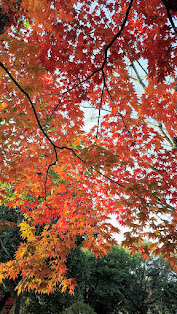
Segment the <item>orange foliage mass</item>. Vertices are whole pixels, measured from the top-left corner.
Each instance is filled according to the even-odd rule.
[[[123,243],[133,251],[137,249],[147,259],[150,249],[156,254],[162,253],[175,268],[177,236],[176,228],[177,218],[177,142],[177,104],[174,79],[177,60],[175,41],[177,31],[175,27],[176,11],[171,11],[161,0],[107,1],[98,0],[96,5],[93,1],[31,0],[16,1],[3,0],[1,8],[9,17],[9,21],[0,37],[0,109],[1,113],[0,126],[1,202],[7,200],[7,183],[15,192],[6,204],[11,207],[18,207],[24,215],[24,221],[19,224],[23,240],[16,253],[14,260],[0,266],[0,279],[17,277],[21,272],[21,280],[17,287],[18,293],[24,290],[34,289],[39,292],[48,293],[53,292],[58,284],[64,292],[68,287],[72,295],[76,281],[66,278],[66,258],[71,249],[75,247],[77,236],[82,236],[84,246],[92,250],[96,255],[105,254],[114,242],[114,233],[120,231],[110,224],[110,215],[115,214],[120,225],[129,227]],[[86,131],[83,106],[90,107],[97,121],[92,130]],[[144,238],[152,241],[149,247],[143,244]],[[143,91],[138,95],[137,84]]]

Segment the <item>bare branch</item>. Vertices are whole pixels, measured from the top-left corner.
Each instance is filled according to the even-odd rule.
[[[159,122],[157,126],[156,124],[149,122],[151,121],[148,121],[146,122],[154,128],[157,128],[160,133],[166,141],[171,148],[174,148],[175,146],[175,144],[171,136],[164,131],[165,127],[163,123],[161,122]]]
[[[104,91],[106,83],[105,81],[105,77],[103,69],[102,70],[103,83],[103,87],[102,88],[100,101],[99,110],[98,121],[97,126],[96,141],[97,139],[99,130],[100,120],[101,110],[103,98]]]
[[[146,87],[146,86],[140,76],[137,69],[134,64],[133,61],[130,65],[133,69],[136,75],[138,81],[145,91]]]
[[[12,258],[12,257],[8,251],[5,247],[3,243],[2,239],[0,239],[0,243],[2,248],[6,254],[11,260]]]
[[[141,68],[145,73],[147,76],[148,74],[148,73],[142,65],[137,59],[136,61]]]

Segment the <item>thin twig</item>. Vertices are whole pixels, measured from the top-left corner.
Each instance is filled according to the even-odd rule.
[[[141,64],[138,60],[136,60],[138,64],[145,73],[147,76],[148,74],[148,73]]]
[[[125,122],[124,117],[118,110],[117,112],[117,116],[118,114],[121,118],[124,126],[128,133],[131,134],[130,131],[127,126]],[[116,106],[112,96],[108,88],[107,83],[105,86],[108,94],[113,104]]]
[[[104,72],[102,68],[103,83],[102,91],[101,92],[100,103],[99,108],[98,121],[97,125],[96,140],[94,141],[97,141],[98,133],[99,131],[100,119],[102,104],[104,91],[105,85],[106,85]]]
[[[145,91],[146,87],[146,86],[140,76],[136,67],[135,66],[133,62],[129,65],[133,68],[133,69],[141,86],[142,86]]]
[[[12,257],[8,251],[5,247],[3,243],[2,239],[0,239],[1,246],[4,251],[9,258],[12,259]]]

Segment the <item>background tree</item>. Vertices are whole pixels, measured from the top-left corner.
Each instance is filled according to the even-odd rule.
[[[54,313],[64,310],[79,301],[89,304],[97,314],[122,312],[135,313],[165,313],[173,314],[177,307],[176,295],[177,291],[177,277],[176,273],[169,270],[169,267],[161,257],[152,258],[148,261],[143,261],[139,254],[130,256],[128,252],[118,247],[113,247],[107,256],[95,258],[90,252],[79,249],[73,250],[67,260],[68,272],[68,276],[76,278],[78,283],[75,290],[75,296],[69,296],[68,293],[62,294],[61,291],[57,291],[53,294],[48,296],[43,295],[29,294],[24,303],[24,313],[29,313],[34,314],[40,311]]]
[[[18,209],[8,208],[1,204],[0,209],[0,223],[1,221],[0,230],[0,262],[3,263],[7,262],[15,258],[15,253],[18,247],[22,241],[19,230],[18,226],[16,225],[25,219]],[[13,314],[20,314],[21,312],[22,302],[21,304],[22,299],[20,295],[18,298],[15,288],[18,283],[20,279],[20,275],[18,278],[9,280],[8,279],[4,280],[0,286],[0,291],[1,295],[0,302],[0,312],[3,314],[8,314],[13,306]]]
[[[177,305],[175,296],[177,291],[176,273],[170,272],[169,267],[163,259],[163,258],[159,256],[155,258],[151,258],[148,260],[143,261],[139,255],[135,255],[131,258],[129,271],[130,277],[128,283],[124,286],[118,285],[120,291],[124,297],[125,307],[129,313],[148,313],[149,310],[152,313],[173,313],[176,309]]]

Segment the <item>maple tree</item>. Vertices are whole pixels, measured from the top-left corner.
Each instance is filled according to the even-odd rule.
[[[0,124],[1,202],[10,207],[19,208],[25,219],[19,224],[23,240],[15,255],[15,259],[0,265],[0,279],[17,277],[20,272],[22,278],[17,287],[18,293],[24,290],[34,289],[39,292],[48,293],[54,291],[58,283],[64,292],[68,287],[71,294],[74,293],[75,280],[65,278],[66,268],[66,257],[75,244],[78,235],[83,236],[83,246],[92,250],[96,256],[107,252],[111,244],[115,243],[114,232],[120,232],[110,222],[110,215],[116,215],[118,223],[129,228],[125,235],[124,244],[133,250],[138,250],[146,259],[151,249],[155,255],[161,253],[175,268],[177,235],[176,230],[177,213],[176,170],[176,155],[177,151],[175,73],[177,61],[175,41],[177,32],[175,22],[177,10],[175,1],[112,0],[84,1],[36,0],[2,0],[1,4],[0,17],[0,43],[1,55],[0,68],[1,116]],[[85,107],[91,107],[98,122],[88,131],[85,127]],[[143,90],[139,95],[133,79],[137,81]],[[144,238],[150,238],[152,243],[149,247],[143,244]]]

